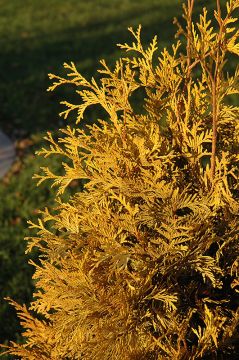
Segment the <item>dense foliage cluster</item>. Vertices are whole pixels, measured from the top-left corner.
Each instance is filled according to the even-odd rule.
[[[213,358],[216,354],[228,360],[238,352],[238,317],[239,193],[238,181],[239,171],[239,108],[227,104],[228,95],[239,93],[239,68],[232,75],[225,72],[227,54],[239,55],[237,20],[239,0],[229,0],[223,15],[218,1],[214,15],[216,24],[212,26],[205,8],[197,24],[192,22],[193,0],[189,0],[184,9],[186,30],[175,20],[178,26],[177,36],[185,36],[186,43],[182,40],[155,56],[157,49],[157,37],[146,50],[141,44],[141,29],[129,29],[134,39],[132,44],[119,45],[128,55],[117,62],[113,71],[101,60],[100,81],[84,79],[73,64],[64,64],[67,74],[66,78],[49,74],[54,83],[49,90],[68,83],[74,85],[83,102],[79,105],[63,101],[67,109],[61,114],[66,118],[71,111],[77,111],[77,124],[82,120],[86,109],[92,105],[100,105],[106,112],[105,118],[84,130],[68,127],[62,130],[62,137],[56,139],[48,132],[49,148],[43,148],[39,154],[46,156],[65,156],[68,160],[63,163],[64,175],[55,174],[50,168],[42,168],[43,175],[36,175],[40,183],[49,178],[58,189],[57,207],[43,210],[38,224],[30,223],[31,227],[38,229],[38,235],[28,239],[28,252],[36,246],[41,253],[38,262],[34,263],[36,289],[30,309],[11,301],[18,311],[26,340],[24,346],[12,343],[7,352],[29,360],[77,359],[114,360],[186,359]],[[67,203],[60,197],[72,181],[82,181],[86,182],[82,192],[76,192]],[[144,95],[142,111],[133,107],[133,97]]]
[[[52,171],[59,174],[62,160],[57,157],[46,158],[39,156],[35,157],[34,152],[46,145],[43,137],[47,128],[55,137],[59,128],[63,126],[64,120],[55,115],[59,110],[58,100],[67,94],[67,88],[63,87],[54,92],[46,93],[44,90],[49,84],[46,74],[53,69],[59,69],[64,60],[70,59],[76,62],[76,66],[87,76],[96,74],[97,58],[106,57],[108,64],[113,64],[119,49],[112,43],[112,39],[122,42],[126,41],[128,35],[126,29],[130,17],[130,23],[134,28],[141,22],[144,29],[143,41],[147,43],[158,29],[159,23],[164,25],[164,30],[161,35],[160,44],[167,44],[175,29],[171,23],[172,16],[180,14],[180,3],[176,0],[149,0],[143,1],[113,0],[93,0],[85,2],[74,0],[62,1],[56,0],[26,1],[13,0],[1,2],[0,31],[1,52],[0,65],[2,71],[0,85],[0,129],[12,139],[16,148],[17,158],[9,173],[0,182],[0,263],[0,322],[5,324],[0,329],[0,343],[5,343],[9,339],[19,342],[21,329],[15,310],[4,298],[8,296],[20,303],[28,304],[32,298],[32,274],[35,268],[28,265],[27,258],[35,258],[32,252],[28,255],[24,254],[26,243],[22,238],[33,234],[32,230],[27,228],[27,220],[37,221],[37,209],[47,206],[51,208],[55,200],[55,193],[46,182],[36,189],[36,181],[32,181],[32,175],[37,172],[41,166],[50,166]],[[99,117],[95,112],[101,109],[92,107],[87,114],[84,121],[88,122]],[[67,124],[75,124],[73,113],[67,120]],[[214,0],[202,0],[207,2],[209,12]],[[74,184],[73,182],[63,196],[67,197]],[[67,87],[71,92],[70,99],[74,101],[71,87]],[[11,358],[5,355],[4,360]],[[199,9],[195,8],[197,14]],[[79,126],[83,126],[83,121]]]

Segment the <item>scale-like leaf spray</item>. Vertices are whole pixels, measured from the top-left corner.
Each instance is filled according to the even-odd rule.
[[[42,211],[38,224],[28,223],[39,232],[28,240],[27,252],[36,246],[42,254],[35,266],[34,278],[36,286],[33,300],[29,309],[10,301],[15,306],[23,328],[24,344],[11,343],[6,352],[18,358],[36,360],[82,359],[87,360],[131,360],[169,359],[174,360],[210,358],[231,359],[238,353],[238,312],[239,298],[238,289],[239,185],[239,129],[238,120],[239,108],[228,104],[228,95],[239,93],[239,69],[229,75],[223,68],[229,53],[238,55],[238,20],[239,0],[228,0],[223,16],[218,0],[213,26],[205,8],[197,23],[192,22],[193,0],[189,0],[184,9],[185,29],[175,20],[178,27],[177,37],[186,36],[186,47],[179,41],[170,48],[158,53],[156,36],[146,48],[142,45],[140,25],[136,31],[129,27],[134,43],[119,45],[126,53],[111,70],[102,59],[99,83],[94,79],[86,80],[78,71],[74,63],[64,64],[66,77],[49,74],[53,82],[49,92],[64,84],[74,85],[79,98],[79,104],[73,104],[66,100],[61,103],[66,106],[61,115],[66,119],[71,111],[76,113],[76,123],[81,122],[88,107],[100,104],[106,114],[105,119],[87,127],[88,131],[67,126],[57,141],[49,132],[46,138],[50,146],[41,150],[39,155],[65,157],[62,167],[63,174],[55,174],[50,168],[42,168],[41,174],[35,176],[39,183],[50,179],[58,191],[56,208]],[[72,182],[85,180],[83,192],[76,192],[67,203],[61,200],[61,195]],[[135,111],[134,94],[141,89],[145,94],[143,113]]]

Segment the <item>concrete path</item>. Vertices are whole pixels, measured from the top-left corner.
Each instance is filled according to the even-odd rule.
[[[14,145],[11,141],[5,134],[0,131],[0,178],[2,178],[7,172],[11,166],[15,158],[15,152]]]

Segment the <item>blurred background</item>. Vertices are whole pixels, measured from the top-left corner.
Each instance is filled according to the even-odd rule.
[[[44,145],[44,135],[49,129],[55,134],[58,129],[74,123],[74,116],[65,122],[58,115],[62,108],[58,101],[72,98],[73,91],[69,87],[57,89],[53,94],[45,91],[50,84],[47,73],[64,74],[63,63],[72,61],[76,63],[79,70],[87,79],[97,75],[96,71],[99,66],[98,61],[103,57],[110,66],[123,53],[116,47],[116,43],[132,42],[127,29],[130,25],[135,28],[141,23],[143,28],[142,33],[143,43],[147,44],[157,33],[161,50],[173,41],[176,28],[172,21],[175,16],[181,19],[182,1],[178,0],[50,0],[0,0],[0,130],[8,135],[15,147],[16,158],[7,174],[0,181],[0,343],[5,343],[7,339],[21,341],[19,322],[14,311],[3,298],[8,296],[20,303],[30,303],[32,291],[32,267],[27,263],[29,256],[24,254],[26,243],[23,238],[32,234],[27,228],[27,219],[34,221],[37,217],[37,210],[54,204],[55,191],[45,182],[39,188],[31,177],[38,172],[40,166],[46,166],[50,163],[52,168],[58,171],[61,165],[58,159],[44,159],[33,154]],[[211,14],[217,0],[195,0],[195,17],[206,5]],[[93,110],[84,122],[93,122],[96,116]],[[222,6],[226,2],[221,0]]]

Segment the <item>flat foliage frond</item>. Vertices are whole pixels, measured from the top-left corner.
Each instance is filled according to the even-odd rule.
[[[147,360],[166,359],[174,360],[219,358],[232,359],[238,355],[239,255],[239,144],[238,106],[228,104],[228,96],[239,92],[238,68],[230,75],[224,70],[225,62],[229,54],[239,55],[238,40],[238,0],[227,1],[224,18],[218,1],[213,24],[205,8],[196,24],[192,22],[193,0],[184,6],[185,29],[175,20],[179,29],[177,35],[186,37],[186,50],[181,39],[169,49],[158,52],[156,36],[146,48],[141,41],[141,25],[135,30],[128,28],[134,38],[132,44],[118,45],[127,55],[116,62],[113,70],[101,59],[100,80],[86,80],[72,63],[63,65],[68,75],[64,77],[50,74],[53,83],[49,90],[65,84],[74,84],[81,101],[79,105],[64,101],[65,109],[61,114],[66,119],[71,111],[76,111],[76,123],[80,122],[89,106],[100,105],[107,114],[105,119],[88,126],[86,130],[66,126],[57,140],[48,132],[46,139],[49,145],[38,152],[42,156],[63,156],[62,174],[56,174],[49,168],[42,168],[41,174],[35,176],[39,184],[48,179],[59,191],[55,208],[43,210],[37,224],[29,223],[38,233],[28,239],[27,252],[37,247],[40,252],[39,261],[31,264],[35,267],[34,281],[36,285],[34,297],[29,309],[10,301],[17,311],[22,325],[25,344],[10,343],[5,352],[23,359]],[[61,201],[61,194],[74,181],[85,181],[84,190],[76,193],[66,202]],[[135,90],[144,92],[144,112],[136,111],[134,105]]]

